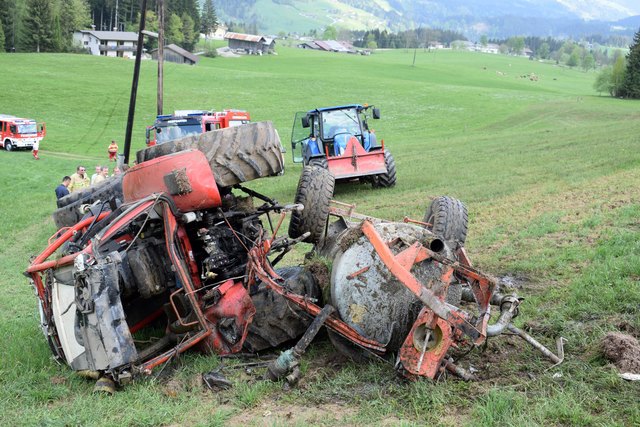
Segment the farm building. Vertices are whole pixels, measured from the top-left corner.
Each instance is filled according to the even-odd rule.
[[[313,41],[308,41],[298,44],[297,47],[305,49],[319,50],[333,52],[352,53],[356,53],[356,49],[350,43],[341,41],[331,40],[315,40]]]
[[[201,38],[204,39],[223,40],[226,33],[227,33],[228,28],[225,24],[220,24],[216,29],[215,31],[211,33],[206,35],[201,33]]]
[[[171,44],[164,47],[164,60],[168,62],[172,62],[182,64],[196,65],[199,60],[199,57],[178,46],[174,44]],[[151,51],[152,59],[157,60],[158,58],[158,48]]]
[[[86,49],[93,55],[97,55],[115,57],[134,58],[137,46],[138,35],[134,32],[108,31],[81,30],[74,32],[73,37],[74,44]]]
[[[227,32],[224,37],[228,42],[229,49],[236,51],[243,51],[250,54],[263,54],[272,53],[275,49],[275,40],[271,38],[267,38],[263,36],[230,32]]]

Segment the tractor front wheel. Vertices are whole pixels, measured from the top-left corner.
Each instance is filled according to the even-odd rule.
[[[12,142],[10,140],[6,140],[4,143],[4,147],[6,151],[12,151],[14,148]]]
[[[291,216],[289,227],[289,236],[292,238],[297,238],[301,236],[306,232],[310,232],[310,236],[304,241],[312,243],[317,243],[322,238],[329,212],[329,205],[332,198],[335,184],[335,179],[328,170],[315,166],[304,166],[298,185],[295,198],[295,203],[304,205],[303,211],[294,211]]]
[[[396,170],[395,161],[393,157],[389,151],[385,149],[384,153],[385,165],[388,171],[384,174],[381,174],[375,177],[373,181],[373,187],[378,188],[386,188],[390,187],[395,186],[396,182]]]
[[[318,158],[313,158],[309,160],[309,166],[315,166],[324,169],[328,170],[328,163],[326,158],[324,157],[316,157]]]

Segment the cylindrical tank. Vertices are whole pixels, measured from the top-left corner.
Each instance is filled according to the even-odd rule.
[[[413,293],[408,289],[388,270],[367,238],[361,231],[359,224],[351,224],[344,221],[340,221],[329,230],[330,235],[320,253],[332,260],[332,271],[329,301],[335,308],[340,318],[365,337],[387,345],[388,352],[394,352],[401,346],[423,305]],[[426,228],[414,224],[390,222],[378,222],[373,225],[377,232],[396,255],[416,242],[439,251],[440,254],[451,257],[452,253],[448,246],[439,240]],[[428,259],[412,266],[410,272],[424,285],[437,294],[443,285],[440,279],[443,273],[443,265]]]

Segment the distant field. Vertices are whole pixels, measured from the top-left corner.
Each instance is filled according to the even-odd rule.
[[[254,120],[272,120],[287,148],[295,111],[349,103],[370,103],[382,108],[382,119],[372,125],[396,159],[399,181],[395,188],[378,191],[357,183],[339,187],[334,198],[358,205],[358,211],[391,219],[421,218],[431,196],[449,194],[466,202],[471,220],[467,248],[476,266],[494,275],[512,277],[525,299],[517,325],[529,327],[534,335],[552,349],[556,336],[568,338],[566,363],[554,368],[537,353],[512,337],[495,338],[464,361],[478,369],[481,381],[467,384],[454,379],[410,384],[401,382],[387,364],[358,365],[335,358],[328,342],[318,344],[304,361],[301,387],[288,393],[241,370],[228,370],[236,387],[214,395],[194,383],[200,374],[219,365],[219,358],[189,354],[176,361],[163,377],[138,381],[111,398],[91,395],[93,385],[53,362],[39,327],[36,300],[22,272],[55,230],[50,215],[55,206],[54,187],[81,162],[91,170],[96,163],[106,163],[108,143],[115,138],[122,148],[133,68],[133,61],[77,55],[47,54],[0,54],[0,113],[31,117],[48,123],[39,163],[27,152],[0,152],[0,240],[1,256],[0,339],[4,345],[0,362],[0,425],[380,425],[640,425],[640,383],[625,383],[598,353],[598,342],[607,331],[620,330],[640,337],[640,103],[598,96],[591,86],[596,75],[520,58],[462,52],[417,52],[402,50],[377,52],[369,58],[280,48],[277,56],[203,59],[194,67],[165,64],[165,110],[238,108],[249,110]],[[155,118],[156,62],[142,63],[133,145],[134,151],[144,147],[144,130]],[[287,203],[292,201],[301,166],[292,164],[289,149],[285,176],[250,183],[249,187]]]

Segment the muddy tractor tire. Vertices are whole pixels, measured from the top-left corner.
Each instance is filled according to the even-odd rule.
[[[186,150],[196,149],[204,153],[213,172],[217,185],[221,187],[228,187],[241,183],[264,177],[280,175],[284,170],[284,160],[282,156],[280,139],[271,122],[256,122],[240,126],[223,129],[185,137],[141,150],[135,155],[138,163]]]
[[[256,352],[269,348],[273,348],[302,335],[306,330],[312,321],[312,317],[281,296],[267,288],[265,284],[261,282],[256,293],[252,295],[252,301],[256,309],[256,313],[250,326],[244,346],[249,352]],[[290,267],[277,270],[278,274],[285,279],[285,288],[294,293],[316,299],[320,298],[320,289],[310,271],[301,267]]]
[[[74,225],[81,220],[84,215],[80,210],[81,205],[90,205],[99,200],[104,201],[115,199],[123,200],[122,181],[122,174],[108,179],[99,185],[93,186],[77,192],[74,192],[58,200],[57,204],[59,208],[52,215],[57,228],[69,227]]]
[[[446,196],[441,196],[434,199],[426,211],[423,221],[430,224],[427,228],[450,245],[451,249],[455,251],[458,247],[463,246],[466,240],[468,225],[468,214],[466,206],[460,200]]]
[[[326,158],[324,157],[320,157],[316,158],[313,158],[309,160],[309,166],[314,166],[319,167],[323,169],[327,169],[328,171],[328,163]]]
[[[335,183],[334,177],[327,170],[314,166],[304,166],[298,185],[294,203],[304,205],[303,211],[294,211],[291,216],[289,227],[289,237],[294,238],[298,238],[308,231],[312,234],[304,241],[312,243],[316,243],[320,241],[324,233],[329,213],[329,207],[333,194]]]
[[[387,169],[387,173],[376,176],[373,182],[373,187],[378,188],[387,188],[395,186],[396,182],[396,167],[394,158],[388,150],[385,150],[384,153],[385,165]]]

